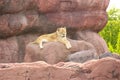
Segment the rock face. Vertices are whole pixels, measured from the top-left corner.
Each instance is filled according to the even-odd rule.
[[[78,63],[66,62],[68,63],[61,62],[57,64],[53,65],[51,65],[41,61],[33,63],[8,63],[0,64],[0,80],[49,80],[47,79],[52,80],[120,80],[120,60],[115,59],[111,58],[105,58],[107,59],[103,59],[97,60],[89,61],[83,64]]]
[[[113,54],[112,55],[108,53],[107,45],[103,39],[99,36],[97,32],[104,28],[104,27],[107,22],[107,16],[106,9],[109,3],[109,0],[0,0],[0,80],[120,80],[120,56]],[[41,50],[38,45],[30,43],[33,41],[39,36],[43,34],[47,34],[56,31],[57,27],[66,26],[67,30],[67,36],[72,46],[72,48],[68,50],[64,45],[58,42],[53,42],[45,43],[43,49]],[[99,56],[100,60],[95,58]],[[115,57],[113,58],[107,58],[109,57]],[[90,60],[94,58],[96,60]],[[22,62],[24,63],[17,63]],[[79,62],[81,63],[74,63]]]
[[[120,56],[117,54],[108,52],[100,55],[99,56],[100,60],[101,58],[110,57],[118,59],[120,59]]]
[[[53,30],[59,26],[61,25],[65,25],[66,27],[73,28],[81,30],[84,30],[89,29],[96,32],[102,30],[105,25],[107,21],[107,16],[106,11],[105,11],[108,5],[109,1],[110,0],[91,0],[87,1],[79,0],[41,0],[21,0],[23,1],[15,0],[16,1],[12,0],[7,1],[5,0],[1,0],[0,3],[0,25],[0,35],[1,37],[12,36],[22,33],[25,31],[28,31],[29,33],[29,29],[33,28],[37,30],[37,29],[41,29],[46,31],[42,31],[44,32],[48,32],[49,28]],[[44,29],[45,26],[47,30]],[[55,27],[50,27],[53,26]],[[46,3],[48,4],[45,4]]]
[[[5,39],[0,39],[0,63],[4,63],[8,62],[6,63],[13,62],[23,62],[24,57],[25,53],[25,48],[28,43],[34,40],[35,37],[36,39],[36,35],[24,35],[17,37],[13,37]]]
[[[18,57],[18,53],[19,47],[17,43],[17,41],[15,37],[12,38],[11,38],[4,40],[5,39],[1,40],[0,41],[0,62],[17,62]],[[14,58],[15,57],[17,58]]]
[[[99,57],[96,52],[95,49],[93,50],[85,50],[76,52],[72,54],[68,55],[68,59],[69,61],[82,63],[87,61],[90,60],[94,59],[98,59]]]
[[[50,33],[56,31],[57,28],[62,26],[66,26],[68,34],[67,37],[74,40],[81,41],[81,40],[90,44],[94,47],[95,47],[95,50],[97,53],[99,55],[103,53],[109,52],[107,48],[107,46],[105,42],[97,33],[98,32],[102,29],[103,29],[107,21],[107,16],[106,9],[109,3],[109,0],[0,0],[0,62],[22,62],[24,61],[24,57],[28,51],[26,51],[30,45],[29,43],[34,40],[39,36],[43,34]],[[61,55],[60,56],[60,60],[57,56],[58,60],[56,61],[51,62],[51,63],[55,63],[64,59],[66,56],[62,57],[63,59],[61,59]],[[36,49],[35,50],[41,51],[39,49],[33,45],[33,51],[35,47]],[[45,57],[46,58],[41,60],[49,60],[50,57]],[[65,50],[60,54],[66,53],[66,49],[62,49]],[[74,50],[74,51],[69,53],[72,54],[74,53],[78,50]],[[51,50],[53,50],[53,54],[55,51],[52,46]],[[64,47],[59,44],[59,48]],[[57,51],[59,51],[58,47],[57,46]],[[52,43],[53,45],[55,44],[56,46],[56,43]],[[81,48],[80,44],[78,47]],[[55,58],[52,54],[50,55]],[[35,54],[36,52],[32,53]],[[46,47],[45,50],[47,49]]]
[[[103,38],[100,37],[100,35],[94,32],[90,31],[78,31],[76,34],[76,38],[79,40],[84,40],[92,44],[93,44],[96,49],[97,53],[100,55],[102,53],[104,53],[109,52],[105,41],[104,42]]]

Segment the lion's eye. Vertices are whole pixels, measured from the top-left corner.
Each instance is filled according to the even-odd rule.
[[[67,35],[63,34],[62,33],[62,37],[65,37]]]

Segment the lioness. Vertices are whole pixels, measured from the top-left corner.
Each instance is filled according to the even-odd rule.
[[[40,48],[43,48],[43,42],[49,42],[53,41],[57,42],[57,41],[62,43],[66,45],[67,49],[70,49],[71,48],[71,44],[70,43],[67,39],[66,34],[67,36],[66,28],[64,27],[60,27],[62,28],[58,28],[56,32],[49,34],[42,35],[36,39],[33,43],[35,43],[39,44]]]

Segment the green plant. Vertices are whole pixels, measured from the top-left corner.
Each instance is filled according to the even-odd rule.
[[[108,47],[111,52],[114,52],[120,54],[120,10],[118,9],[113,8],[109,10],[108,13],[108,22],[105,27],[99,34],[104,38],[107,43]]]
[[[120,9],[113,8],[109,10],[108,13],[108,19],[111,20],[120,20]]]

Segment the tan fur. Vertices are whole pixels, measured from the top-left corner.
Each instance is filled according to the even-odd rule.
[[[40,48],[43,48],[43,42],[51,42],[52,41],[57,42],[57,41],[62,43],[66,45],[67,49],[70,49],[71,47],[71,45],[69,41],[67,40],[66,36],[67,34],[65,26],[64,28],[58,28],[56,32],[49,34],[42,35],[36,39],[33,43],[35,43],[39,44]]]

